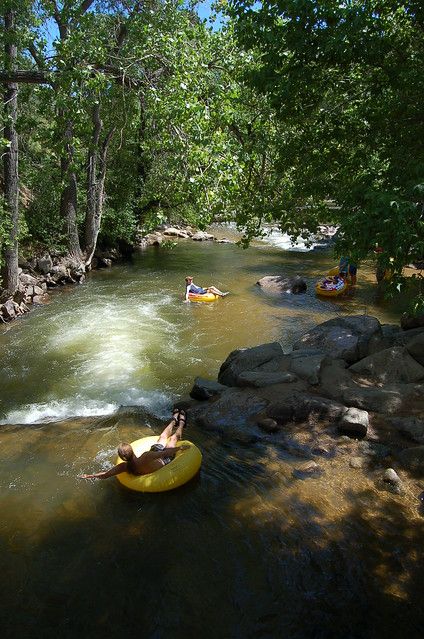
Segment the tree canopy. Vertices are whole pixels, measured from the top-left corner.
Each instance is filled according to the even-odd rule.
[[[372,0],[365,2],[358,0],[293,0],[258,3],[248,0],[229,0],[228,14],[232,17],[240,46],[254,53],[258,65],[246,74],[246,82],[271,103],[279,126],[278,157],[274,166],[285,186],[284,196],[273,216],[282,229],[294,234],[332,217],[341,227],[338,249],[356,259],[364,258],[376,244],[381,248],[380,262],[396,274],[395,283],[399,285],[402,267],[424,256],[424,114],[422,97],[424,93],[424,7],[419,1]],[[326,205],[329,201],[336,204],[330,215]]]
[[[361,260],[378,244],[380,266],[392,269],[394,286],[401,286],[403,265],[424,258],[423,64],[424,60],[424,11],[419,1],[284,0],[259,3],[249,0],[230,0],[219,5],[228,18],[221,30],[213,32],[188,5],[178,0],[36,0],[0,0],[2,19],[0,77],[4,87],[3,172],[4,193],[0,240],[4,260],[16,268],[17,240],[69,253],[84,268],[89,267],[96,245],[132,241],[138,226],[146,230],[165,220],[192,223],[202,228],[214,220],[235,220],[247,240],[261,234],[264,223],[276,223],[294,238],[314,232],[321,223],[339,224],[338,250]]]

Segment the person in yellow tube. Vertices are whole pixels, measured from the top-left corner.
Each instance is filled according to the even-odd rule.
[[[213,293],[215,295],[222,297],[228,295],[228,292],[223,292],[214,286],[209,286],[205,288],[198,286],[194,284],[192,276],[187,276],[185,279],[186,286],[185,301],[189,301],[189,294],[202,295],[209,293]]]
[[[170,463],[174,458],[176,453],[190,448],[189,445],[176,446],[177,442],[182,439],[182,434],[186,421],[186,415],[184,410],[177,410],[175,409],[171,420],[159,437],[157,442],[151,446],[150,450],[145,452],[138,457],[135,454],[130,444],[126,443],[120,444],[118,448],[118,454],[120,458],[125,460],[106,471],[90,474],[82,474],[79,478],[88,479],[105,479],[126,472],[135,475],[144,475],[152,473]],[[178,426],[177,427],[173,433],[174,426]]]

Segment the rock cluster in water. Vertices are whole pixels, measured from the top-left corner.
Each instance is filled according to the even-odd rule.
[[[5,292],[0,298],[0,321],[7,322],[13,320],[29,311],[31,305],[44,304],[49,301],[49,290],[67,284],[82,283],[86,277],[82,265],[68,257],[46,254],[40,257],[35,257],[27,261],[20,260],[18,288],[12,297]],[[97,252],[91,263],[91,268],[99,268],[111,266],[113,260],[118,259],[118,252],[113,250],[106,252]]]
[[[314,460],[331,456],[342,450],[350,452],[350,468],[361,468],[369,458],[380,459],[387,470],[380,480],[397,492],[402,484],[393,465],[424,476],[424,326],[406,330],[394,325],[383,325],[374,317],[359,315],[332,319],[321,324],[306,333],[294,344],[291,352],[285,353],[278,342],[233,351],[222,365],[216,382],[197,378],[190,394],[192,399],[181,402],[189,411],[189,420],[194,420],[199,426],[240,443],[271,442],[308,461],[308,468],[298,469],[302,477],[312,476],[321,470]]]
[[[187,226],[182,227],[178,226],[173,226],[163,225],[156,228],[153,232],[146,234],[141,230],[137,233],[136,240],[136,246],[139,248],[144,249],[150,246],[159,246],[173,239],[190,239],[194,241],[215,241],[219,243],[233,243],[232,241],[226,238],[216,239],[214,235],[203,231],[197,230],[191,227]]]

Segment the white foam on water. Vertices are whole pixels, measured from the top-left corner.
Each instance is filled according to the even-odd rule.
[[[163,350],[163,344],[171,345],[174,338],[174,325],[160,316],[161,307],[169,302],[168,296],[157,296],[153,299],[135,305],[133,298],[116,303],[112,300],[103,301],[96,298],[71,310],[66,309],[56,315],[43,342],[43,353],[53,362],[66,360],[69,366],[47,379],[48,394],[39,401],[17,407],[0,418],[0,424],[29,424],[67,419],[73,417],[94,417],[112,414],[121,406],[142,406],[152,414],[162,418],[168,416],[171,401],[170,396],[145,385],[154,385],[154,377],[151,370],[156,352]]]
[[[112,403],[104,403],[93,401],[80,401],[76,400],[51,401],[52,402],[27,405],[17,410],[13,410],[6,414],[4,418],[0,420],[0,425],[15,424],[32,424],[63,420],[74,416],[85,417],[94,417],[111,414],[116,411],[119,405]]]
[[[313,250],[314,244],[308,247],[305,243],[305,240],[299,237],[293,242],[288,234],[282,232],[277,229],[271,229],[267,235],[263,239],[264,243],[270,244],[276,247],[281,248],[288,251],[296,251],[307,252]]]
[[[16,410],[11,411],[0,419],[0,425],[17,424],[25,425],[30,424],[45,423],[65,420],[74,417],[97,417],[111,415],[121,407],[132,406],[138,406],[142,407],[151,414],[160,419],[164,419],[169,416],[171,404],[171,397],[166,393],[159,391],[147,391],[133,387],[116,393],[111,396],[112,401],[92,400],[79,396],[69,399],[26,405]]]

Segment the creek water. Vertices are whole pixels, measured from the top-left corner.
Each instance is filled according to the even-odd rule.
[[[349,467],[349,457],[342,453],[326,461],[324,474],[301,481],[293,472],[300,459],[278,446],[259,444],[253,447],[218,439],[189,423],[186,436],[203,450],[203,464],[199,476],[177,491],[149,496],[124,490],[115,479],[93,482],[78,479],[78,474],[107,468],[114,460],[117,443],[159,432],[176,399],[189,393],[196,375],[215,380],[220,366],[232,349],[278,340],[287,349],[307,328],[338,315],[369,313],[384,323],[397,323],[401,309],[384,302],[376,286],[372,265],[360,267],[357,290],[342,300],[317,299],[313,282],[333,264],[329,254],[283,250],[264,242],[244,251],[236,245],[182,241],[174,248],[149,249],[134,256],[132,262],[90,274],[84,284],[55,292],[50,303],[0,330],[0,486],[1,601],[4,612],[3,637],[116,637],[130,633],[153,639],[189,637],[238,637],[336,638],[417,637],[422,635],[422,588],[419,571],[423,526],[412,479],[405,494],[393,495],[376,482],[371,473]],[[270,297],[254,284],[261,276],[281,273],[302,276],[309,282],[307,294]],[[192,273],[197,284],[217,286],[231,294],[211,304],[183,304],[184,276]]]

